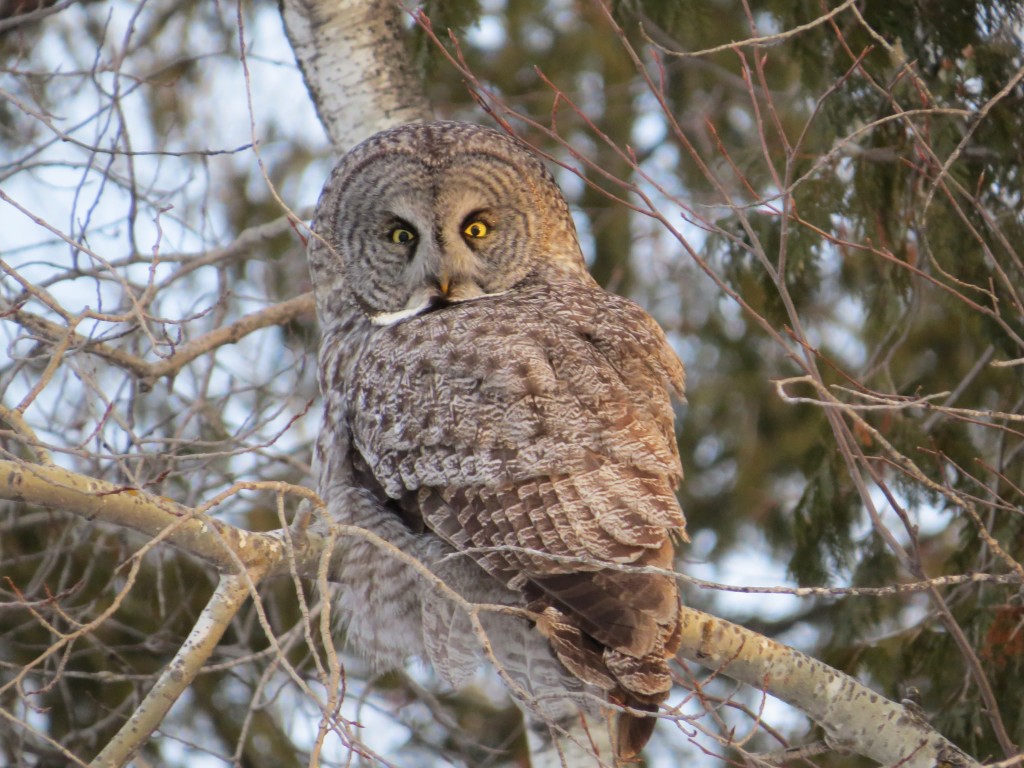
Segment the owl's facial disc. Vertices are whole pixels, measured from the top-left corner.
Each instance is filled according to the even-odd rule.
[[[354,297],[369,320],[376,326],[390,326],[441,308],[505,294],[521,282],[536,266],[544,250],[536,245],[538,241],[533,188],[506,159],[487,153],[471,152],[440,160],[390,155],[388,164],[368,164],[349,182],[352,193],[345,206],[346,214],[360,221],[363,233],[371,236],[346,250]]]

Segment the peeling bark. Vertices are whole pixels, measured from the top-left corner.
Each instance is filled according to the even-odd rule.
[[[281,0],[281,10],[286,30],[313,101],[333,147],[339,155],[364,139],[382,130],[402,124],[430,119],[432,115],[420,81],[403,41],[402,12],[394,0]]]

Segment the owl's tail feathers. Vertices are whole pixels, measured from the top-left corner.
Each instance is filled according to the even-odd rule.
[[[620,760],[632,760],[638,756],[651,737],[657,721],[654,714],[658,709],[657,705],[637,702],[628,702],[627,705],[632,709],[646,710],[652,712],[651,716],[636,715],[630,712],[624,712],[619,715],[616,730],[616,741],[615,750]]]
[[[549,640],[558,658],[571,673],[585,683],[605,690],[610,702],[629,710],[617,714],[615,751],[620,760],[631,760],[638,755],[652,735],[657,719],[658,705],[668,697],[672,682],[668,661],[678,647],[677,633],[663,627],[666,635],[650,653],[637,657],[607,647],[595,640],[579,627],[577,617],[566,615],[555,607],[547,606],[539,614],[537,627]],[[642,716],[636,711],[652,713]]]
[[[654,653],[638,659],[608,649],[603,653],[605,664],[616,680],[617,687],[609,693],[609,700],[627,709],[618,715],[616,731],[616,751],[620,759],[630,760],[638,755],[652,736],[657,720],[658,705],[668,697],[672,682],[667,660]],[[638,710],[651,715],[638,714]]]

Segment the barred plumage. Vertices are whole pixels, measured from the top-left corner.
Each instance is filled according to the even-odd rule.
[[[452,122],[406,126],[379,134],[348,153],[331,176],[318,207],[309,255],[322,329],[320,371],[326,411],[318,449],[319,490],[336,520],[367,527],[421,561],[469,600],[529,609],[534,620],[490,612],[484,616],[496,658],[524,706],[551,718],[570,718],[585,702],[584,691],[597,692],[613,703],[654,713],[672,686],[668,662],[678,647],[679,593],[671,575],[630,570],[634,566],[672,569],[672,535],[684,536],[684,519],[674,493],[681,476],[669,395],[682,395],[683,369],[658,326],[634,303],[601,290],[586,271],[566,202],[542,162],[519,142],[489,129]],[[392,666],[410,655],[425,655],[455,684],[466,679],[479,653],[468,619],[408,565],[389,559],[364,542],[349,542],[338,571],[350,639],[379,663]],[[649,717],[622,715],[618,756],[632,756],[644,745],[655,722]]]

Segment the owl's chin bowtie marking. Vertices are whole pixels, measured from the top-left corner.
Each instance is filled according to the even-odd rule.
[[[426,301],[421,305],[392,312],[381,312],[369,315],[370,322],[378,326],[390,326],[428,311],[431,307],[431,301]]]
[[[419,305],[392,312],[380,312],[367,315],[373,325],[384,327],[390,326],[411,318],[434,311],[439,310],[455,305],[473,302],[483,299],[502,296],[509,291],[482,294],[466,298],[453,298],[446,296],[435,295],[428,298]]]

